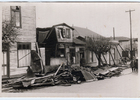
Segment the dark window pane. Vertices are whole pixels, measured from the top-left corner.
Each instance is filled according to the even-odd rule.
[[[21,49],[26,49],[25,44],[23,44],[23,48]]]
[[[29,43],[18,43],[17,47],[18,51],[20,49],[31,49],[31,44]]]
[[[29,49],[29,44],[27,44],[27,49]]]
[[[19,43],[18,48],[19,49],[21,49],[21,45]]]

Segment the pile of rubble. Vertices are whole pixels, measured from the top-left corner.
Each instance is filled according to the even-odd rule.
[[[94,81],[101,80],[107,78],[111,78],[112,76],[116,76],[120,75],[124,67],[102,67],[100,68],[96,67],[96,69],[92,69],[91,67],[87,67],[73,66],[67,65],[64,63],[60,64],[62,65],[54,66],[43,66],[43,64],[40,56],[37,52],[32,50],[31,53],[32,63],[31,61],[31,66],[28,66],[27,73],[19,78],[8,79],[6,80],[2,80],[3,85],[2,86],[3,89],[12,88],[17,89],[25,88],[29,89],[31,87],[47,86],[62,85],[69,86],[73,84],[80,84],[81,82],[88,81]]]
[[[118,67],[108,68],[108,66],[106,70],[104,69],[99,68],[95,71],[94,71],[89,68],[81,67],[77,66],[71,67],[73,66],[68,66],[64,64],[60,64],[62,65],[56,67],[56,68],[53,68],[53,70],[56,69],[57,67],[57,69],[55,73],[52,71],[52,73],[48,72],[44,74],[34,73],[31,68],[32,67],[28,67],[27,74],[22,76],[22,77],[10,80],[7,80],[7,83],[2,85],[4,86],[3,87],[21,88],[26,88],[40,86],[44,86],[53,85],[51,86],[58,85],[63,85],[70,86],[72,84],[80,84],[81,82],[88,81],[94,81],[101,80],[107,78],[111,78],[111,77],[120,75],[123,69]]]

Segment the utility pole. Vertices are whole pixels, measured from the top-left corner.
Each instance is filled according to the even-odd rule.
[[[132,50],[132,27],[131,16],[131,12],[136,10],[128,10],[130,11],[126,11],[124,12],[129,12],[130,22],[130,48],[131,46],[130,53],[130,59],[132,60],[133,59]]]
[[[115,41],[115,28],[113,26],[113,38]]]

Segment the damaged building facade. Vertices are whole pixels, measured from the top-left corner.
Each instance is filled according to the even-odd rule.
[[[79,65],[80,64],[80,60],[81,58],[85,58],[86,62],[89,66],[96,66],[98,65],[98,61],[95,53],[86,49],[86,38],[88,37],[92,37],[97,38],[102,37],[102,36],[86,28],[84,28],[73,26],[72,27],[64,23],[45,28],[36,28],[36,11],[35,7],[31,6],[28,7],[24,6],[4,6],[2,10],[2,21],[8,21],[14,18],[15,25],[18,32],[17,42],[12,45],[14,46],[10,47],[9,61],[7,59],[7,53],[3,52],[2,51],[3,56],[3,60],[2,75],[7,75],[7,74],[11,75],[21,73],[19,74],[26,73],[26,71],[27,67],[31,65],[31,50],[36,50],[35,43],[37,42],[40,49],[41,55],[43,62],[43,64],[48,66],[51,65],[58,65],[64,62],[71,64]],[[102,58],[102,62],[113,65],[114,64],[118,64],[122,54],[117,51],[121,50],[117,50],[115,46],[110,50],[110,54],[109,52],[101,57]],[[7,66],[8,62],[9,62],[9,66]]]
[[[13,20],[13,21],[15,25],[16,30],[17,28],[18,35],[16,40],[17,42],[13,44],[10,48],[9,59],[9,61],[7,61],[7,53],[2,52],[3,56],[3,65],[6,65],[2,67],[2,74],[3,76],[8,75],[21,74],[26,72],[27,66],[30,66],[31,60],[31,56],[30,51],[35,49],[36,35],[36,10],[34,6],[3,6],[2,9],[2,21],[8,21]],[[9,62],[9,66],[7,66],[7,62],[8,64]]]
[[[83,57],[84,57],[85,44],[86,43],[77,38],[74,38],[74,33],[73,33],[74,28],[71,27],[64,23],[56,25],[55,25],[49,28],[37,28],[37,41],[39,45],[39,49],[40,47],[42,52],[41,54],[43,54],[44,51],[46,53],[42,56],[46,56],[45,57],[41,57],[45,59],[45,65],[58,65],[62,63],[63,62],[65,62],[69,64],[79,64],[80,62],[80,58]]]
[[[99,38],[102,37],[102,36],[86,28],[77,27],[75,26],[71,27],[64,23],[56,25],[46,28],[37,28],[37,41],[39,45],[39,47],[41,51],[42,57],[45,63],[43,64],[46,65],[58,65],[62,63],[63,62],[68,62],[69,64],[78,65],[80,64],[80,60],[81,58],[85,58],[87,66],[97,66],[98,64],[98,60],[95,53],[94,52],[87,49],[86,48],[86,38],[89,37]],[[121,55],[118,50],[118,48],[116,44],[114,44],[109,52],[104,55],[101,56],[102,61],[102,65],[103,63],[113,65],[118,64],[121,57]]]
[[[98,60],[96,55],[94,52],[87,49],[86,48],[86,41],[87,37],[101,38],[102,36],[86,28],[76,27],[78,26],[72,26],[72,27],[64,23],[60,24],[51,26],[53,27],[41,28],[37,28],[36,33],[37,31],[37,41],[39,45],[40,51],[41,49],[41,53],[44,63],[44,65],[58,65],[62,63],[63,62],[68,62],[69,64],[78,65],[80,64],[80,60],[82,57],[85,58],[87,66],[97,66],[98,64]],[[109,39],[111,44],[111,48],[110,51],[105,54],[102,54],[101,56],[101,60],[102,64],[116,65],[120,63],[123,58],[124,45],[123,47],[121,41]]]

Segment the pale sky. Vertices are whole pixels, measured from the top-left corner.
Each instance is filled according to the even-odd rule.
[[[108,37],[113,36],[113,26],[115,29],[115,35],[117,36],[121,36],[130,37],[130,26],[129,13],[124,12],[130,9],[132,10],[134,9],[136,10],[132,12],[132,29],[133,37],[138,37],[138,35],[140,32],[140,3],[48,3],[46,4],[36,5],[36,27],[49,27],[57,24],[64,23],[65,23],[71,26],[73,25],[75,26],[87,28],[101,35],[106,36]]]

